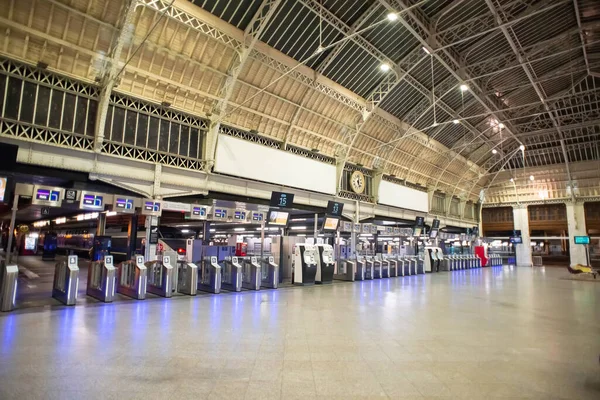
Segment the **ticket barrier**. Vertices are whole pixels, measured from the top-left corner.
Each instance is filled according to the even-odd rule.
[[[174,271],[175,274],[174,281],[175,286],[173,291],[188,295],[193,296],[197,295],[198,283],[198,268],[196,264],[188,262],[184,260],[177,260],[177,267]]]
[[[416,265],[417,273],[418,274],[424,274],[425,272],[424,263],[424,259],[422,255],[420,255],[416,257],[417,267]]]
[[[243,288],[253,290],[260,290],[262,279],[261,268],[257,261],[257,257],[251,256],[243,259],[242,286]]]
[[[148,271],[146,266],[144,263],[144,257],[140,255],[136,255],[134,259],[120,263],[117,268],[117,292],[124,295],[138,300],[142,300],[146,298]]]
[[[333,276],[333,279],[338,280],[351,281],[355,281],[356,277],[357,270],[356,265],[356,260],[344,259],[338,259],[336,270]]]
[[[242,279],[243,281],[242,272],[243,267],[239,262],[238,257],[234,256],[230,256],[225,258],[223,265],[222,272],[221,287],[224,289],[237,292],[241,291],[242,287]]]
[[[261,266],[261,287],[276,289],[278,288],[279,278],[279,265],[275,264],[273,256],[267,256],[262,259]]]
[[[399,276],[406,276],[410,275],[410,265],[404,257],[398,256],[397,259]]]
[[[147,283],[147,292],[149,292],[164,297],[168,298],[172,297],[174,284],[174,269],[170,262],[170,256],[162,256],[162,260],[158,260],[146,262],[147,272],[148,276]]]
[[[94,261],[90,263],[88,271],[88,277],[86,294],[101,301],[108,303],[114,300],[116,288],[116,269],[113,263],[113,257],[109,255],[105,255],[102,260]]]
[[[75,255],[69,255],[66,260],[59,261],[56,265],[55,270],[53,286],[52,297],[67,305],[75,305],[78,292],[79,280],[79,276],[78,257]]]
[[[14,310],[16,306],[16,295],[17,291],[18,265],[6,265],[5,260],[0,257],[0,311],[6,312]]]
[[[388,265],[388,276],[391,277],[396,277],[400,276],[399,269],[399,263],[397,259],[392,257],[385,257],[384,260],[387,261]]]
[[[364,265],[364,280],[369,280],[374,279],[374,265],[373,261],[366,257],[362,257],[361,260]]]
[[[355,261],[356,268],[355,275],[355,280],[360,281],[367,280],[365,279],[370,279],[372,278],[367,278],[367,265],[364,259],[357,258]],[[371,276],[370,273],[369,276]]]
[[[381,255],[383,254],[377,254],[375,258],[376,261],[379,262],[380,266],[381,266],[380,271],[380,277],[383,278],[389,278],[390,276],[390,264],[388,260]]]
[[[199,276],[197,282],[197,290],[216,294],[220,293],[222,284],[222,278],[221,267],[218,263],[216,256],[207,256],[202,259],[201,269],[197,271]]]
[[[381,277],[381,263],[378,261],[372,256],[367,256],[365,257],[367,265],[371,270],[371,277],[366,279],[380,279]]]
[[[440,271],[451,271],[451,261],[449,257],[450,256],[444,255],[442,254],[444,253],[438,252],[438,258],[440,258]]]
[[[409,256],[405,259],[409,262],[410,266],[409,268],[410,274],[411,275],[416,275],[417,273],[417,260],[415,256]]]

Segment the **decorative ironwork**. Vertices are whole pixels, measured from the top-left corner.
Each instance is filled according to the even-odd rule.
[[[286,151],[290,152],[294,154],[298,155],[318,161],[334,165],[337,163],[335,158],[305,149],[292,145],[287,144]]]
[[[0,136],[14,138],[25,141],[36,142],[63,147],[81,150],[92,151],[94,146],[93,137],[35,125],[14,121],[3,118],[0,121]]]
[[[282,143],[273,139],[262,136],[254,132],[250,132],[224,125],[219,125],[219,133],[242,139],[276,149],[282,149]]]
[[[338,191],[338,197],[352,200],[356,200],[365,202],[369,202],[374,203],[374,198],[371,196],[363,194],[359,194],[349,191],[345,190],[342,190]]]
[[[171,154],[151,150],[109,141],[104,141],[101,150],[104,153],[114,156],[161,164],[169,166],[193,170],[202,171],[205,166],[205,162],[201,160],[188,157],[179,156]]]

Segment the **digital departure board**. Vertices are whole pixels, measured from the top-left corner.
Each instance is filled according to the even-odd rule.
[[[339,223],[339,218],[326,217],[324,221],[322,230],[325,231],[336,231]]]
[[[433,219],[431,228],[434,229],[438,229],[440,225],[440,220],[438,219]]]

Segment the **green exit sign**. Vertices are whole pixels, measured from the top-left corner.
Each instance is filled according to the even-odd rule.
[[[590,237],[588,236],[575,236],[574,239],[575,244],[579,244],[586,245],[590,244]]]

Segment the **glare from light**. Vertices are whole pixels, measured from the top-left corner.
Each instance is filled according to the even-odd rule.
[[[514,183],[514,179],[512,178],[510,178],[510,182]]]
[[[503,123],[499,123],[498,126],[501,130],[502,129],[506,127],[505,126]]]
[[[182,229],[181,232],[184,233],[188,233],[191,231],[188,229]]]
[[[110,211],[106,213],[107,218],[108,217],[117,215],[117,212],[115,211]]]
[[[245,230],[245,228],[234,228],[234,231],[239,232],[244,232]]]
[[[305,226],[293,226],[289,228],[292,230],[305,230],[308,228]]]
[[[316,48],[316,53],[321,53],[325,50],[324,49],[322,46],[318,46],[317,50]]]
[[[437,127],[439,124],[436,122],[435,121],[432,125],[432,127]]]
[[[384,72],[388,72],[390,69],[390,68],[389,64],[385,63],[382,63],[380,66],[380,70]]]
[[[458,124],[461,122],[457,119],[454,119],[453,122],[454,124]]]
[[[393,13],[391,12],[387,14],[387,19],[390,21],[396,21],[398,19],[398,15],[395,13]]]
[[[529,179],[531,180],[529,181],[534,181],[534,179],[535,179],[533,175],[530,175]]]
[[[460,90],[463,92],[467,91],[470,88],[465,84],[461,84],[460,86]]]
[[[431,54],[429,50],[424,46],[422,48],[425,53],[430,54]]]
[[[525,150],[525,146],[524,145],[520,145],[520,147],[519,147],[521,151],[524,151]]]
[[[497,154],[497,150],[496,149],[492,149],[492,154]]]

